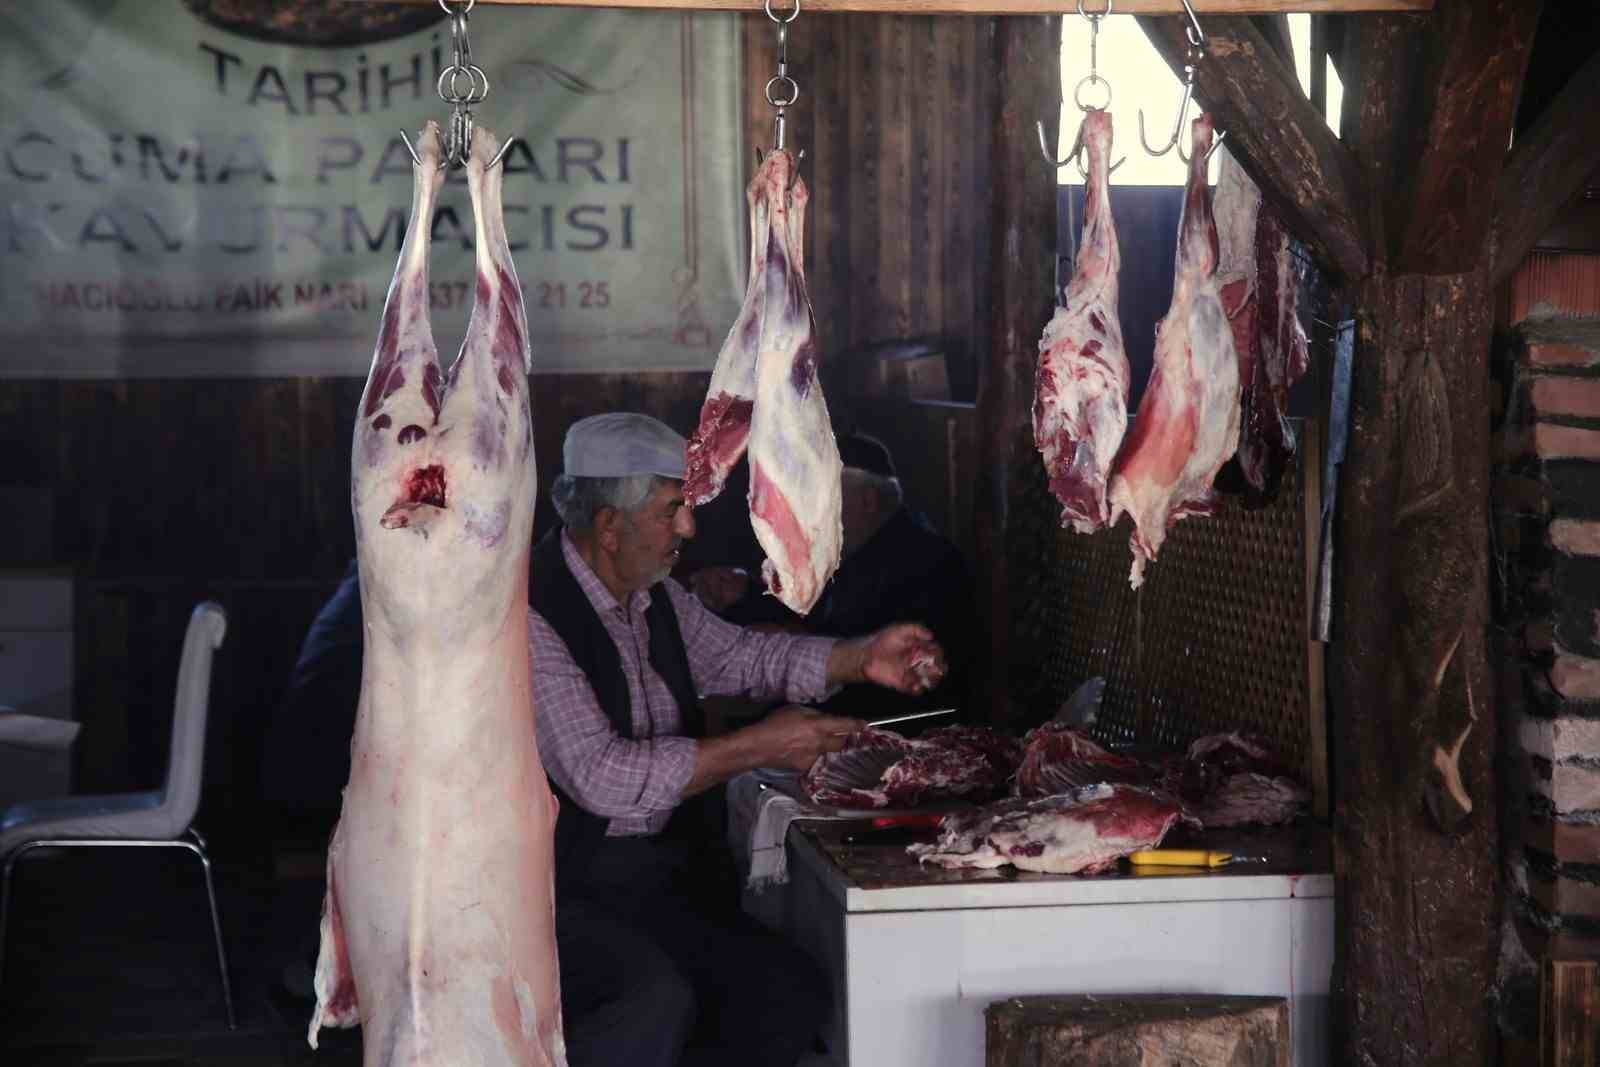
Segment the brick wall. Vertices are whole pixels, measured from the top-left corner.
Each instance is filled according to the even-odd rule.
[[[1537,960],[1600,956],[1600,255],[1541,251],[1532,255],[1509,285],[1509,325],[1496,342],[1497,423],[1491,510],[1494,522],[1495,647],[1501,709],[1508,916],[1502,972],[1502,1018],[1512,1036],[1536,1023]]]

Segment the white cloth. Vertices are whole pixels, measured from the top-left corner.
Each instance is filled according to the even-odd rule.
[[[746,888],[757,891],[772,886],[785,884],[788,880],[786,839],[789,826],[795,819],[842,820],[858,819],[875,813],[842,814],[810,803],[799,789],[799,772],[771,769],[757,769],[730,779],[727,789],[729,843],[744,876]]]

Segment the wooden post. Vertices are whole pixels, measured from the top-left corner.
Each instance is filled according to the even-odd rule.
[[[1003,722],[1011,717],[1006,682],[1010,620],[1007,554],[1008,511],[1018,462],[1033,460],[1030,408],[1038,339],[1052,309],[1056,226],[1056,174],[1039,153],[1033,123],[1039,119],[1054,127],[1060,108],[1060,18],[1055,16],[1018,16],[993,19],[995,137],[992,151],[988,331],[989,343],[980,360],[977,404],[980,430],[980,463],[974,513],[980,612],[991,640],[976,683],[984,719]]]
[[[1541,977],[1540,1032],[1539,1067],[1593,1067],[1600,1062],[1600,960],[1544,960]]]

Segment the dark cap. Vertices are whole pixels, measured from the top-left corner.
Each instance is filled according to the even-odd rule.
[[[839,438],[837,442],[840,459],[843,465],[860,469],[889,478],[898,477],[891,455],[885,445],[879,439],[857,432]]]

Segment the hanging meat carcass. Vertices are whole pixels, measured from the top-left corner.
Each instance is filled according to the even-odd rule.
[[[1226,145],[1219,145],[1214,153],[1219,163],[1213,210],[1218,238],[1218,262],[1215,276],[1222,309],[1230,324],[1238,360],[1241,388],[1253,380],[1257,355],[1257,294],[1256,239],[1257,221],[1262,202],[1259,190],[1235,159]]]
[[[1274,495],[1284,470],[1297,447],[1296,432],[1287,417],[1290,387],[1307,371],[1309,362],[1308,340],[1297,314],[1299,281],[1289,235],[1269,207],[1263,206],[1257,219],[1256,237],[1257,346],[1250,375],[1241,377],[1243,392],[1238,460],[1245,479],[1259,494]]]
[[[1241,414],[1237,459],[1241,475],[1250,488],[1247,504],[1271,498],[1296,447],[1296,434],[1287,417],[1289,389],[1308,367],[1308,345],[1296,311],[1299,281],[1288,235],[1269,206],[1264,205],[1258,189],[1224,146],[1217,151],[1220,162],[1214,209],[1219,239],[1218,287],[1223,309],[1231,324],[1238,357],[1241,388]]]
[[[808,191],[788,151],[770,152],[747,190],[752,232],[751,275],[742,309],[721,351],[697,430],[687,446],[685,496],[695,505],[713,500],[747,446],[750,465],[749,504],[753,528],[767,556],[762,571],[768,590],[795,612],[807,614],[838,565],[842,545],[840,461],[818,376],[814,321],[803,274],[803,230]]]
[[[1237,450],[1239,418],[1238,356],[1217,289],[1218,238],[1206,178],[1206,155],[1212,140],[1211,118],[1204,113],[1192,122],[1192,158],[1177,246],[1175,283],[1171,306],[1158,327],[1153,370],[1132,427],[1114,463],[1109,495],[1113,523],[1124,511],[1133,517],[1131,586],[1141,585],[1146,563],[1156,557],[1170,527],[1185,516],[1209,513],[1213,505],[1212,483],[1220,467]]]
[[[1013,798],[973,812],[945,816],[939,837],[933,844],[908,846],[908,851],[922,862],[949,868],[994,868],[1009,864],[1021,870],[1060,874],[1090,874],[1110,868],[1118,859],[1133,852],[1156,847],[1180,816],[1179,804],[1170,797],[1130,785],[1101,784],[1078,790],[1030,800]]]
[[[471,145],[466,177],[476,219],[476,293],[466,340],[447,377],[441,374],[429,323],[427,254],[434,201],[442,181],[440,130],[431,122],[418,138],[412,211],[353,437],[352,496],[365,628],[362,681],[352,751],[352,771],[329,854],[310,1043],[322,1026],[362,1026],[365,1067],[474,1064],[502,1067],[558,1067],[565,1064],[555,940],[552,845],[556,810],[537,751],[529,679],[527,583],[536,482],[527,376],[531,360],[525,312],[501,214],[501,165],[489,165],[499,142],[480,126]]]
[[[1084,197],[1084,225],[1072,277],[1041,338],[1033,410],[1034,437],[1049,476],[1049,487],[1063,505],[1062,525],[1088,534],[1108,524],[1107,479],[1127,426],[1127,400],[1130,372],[1118,319],[1118,277],[1120,253],[1109,201],[1109,160],[1112,137],[1111,114],[1102,110],[1087,111],[1079,135],[1089,160]]]

